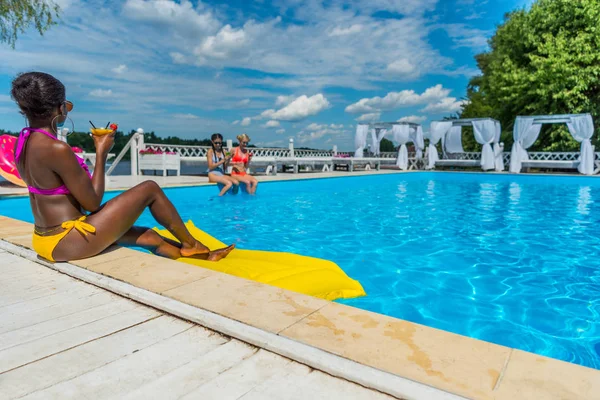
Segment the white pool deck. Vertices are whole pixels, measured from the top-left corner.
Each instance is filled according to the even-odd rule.
[[[124,298],[17,256],[0,250],[0,322],[0,398],[5,399],[240,399],[364,399],[383,400],[391,397],[318,371],[296,362]]]

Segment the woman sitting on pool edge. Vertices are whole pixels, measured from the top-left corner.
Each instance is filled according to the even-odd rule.
[[[102,136],[92,135],[97,152],[93,177],[89,173],[84,161],[76,156],[69,145],[57,139],[57,129],[63,125],[74,104],[66,99],[64,85],[51,75],[38,72],[19,74],[12,82],[11,95],[30,125],[21,131],[15,151],[18,173],[27,184],[35,223],[33,238],[33,248],[41,256],[51,261],[66,261],[82,259],[97,255],[113,244],[142,247],[166,258],[193,257],[215,261],[227,256],[235,246],[211,251],[190,234],[177,211],[160,187],[154,181],[146,181],[126,191],[104,204],[102,200],[105,190],[105,167],[108,154],[114,144],[115,132]],[[179,243],[164,238],[150,228],[133,225],[147,207],[156,220],[178,239]],[[84,210],[90,211],[89,216]]]
[[[231,159],[231,155],[226,155],[223,149],[223,135],[216,133],[211,136],[211,141],[212,149],[209,149],[207,153],[208,169],[208,174],[209,182],[217,183],[223,186],[218,196],[223,196],[233,185],[233,194],[237,194],[239,187],[239,183],[236,179],[225,174],[225,168]]]
[[[238,180],[238,181],[246,184],[247,192],[255,195],[258,183],[257,179],[247,173],[247,169],[253,155],[248,151],[247,146],[250,140],[249,136],[245,133],[242,134],[237,136],[239,146],[234,149],[233,156],[231,160],[232,166],[232,171],[231,176]]]

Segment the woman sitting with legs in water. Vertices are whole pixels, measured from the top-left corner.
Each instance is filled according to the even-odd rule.
[[[245,183],[249,194],[255,194],[258,183],[257,179],[247,173],[247,169],[253,155],[248,151],[247,146],[250,140],[249,136],[244,133],[238,136],[237,137],[240,146],[235,148],[231,162],[232,162],[232,171],[231,175],[240,182]]]
[[[208,174],[209,182],[211,182],[224,185],[220,192],[219,196],[223,196],[233,185],[233,193],[236,194],[239,188],[239,183],[236,179],[225,174],[225,168],[231,159],[231,155],[225,155],[223,148],[223,138],[221,134],[216,133],[211,136],[212,149],[208,150],[207,156],[208,162]]]
[[[72,103],[66,99],[64,85],[54,77],[45,73],[33,72],[19,75],[12,83],[11,95],[28,121],[29,126],[21,131],[15,151],[18,171],[28,186],[30,201],[35,222],[32,248],[41,256],[51,261],[69,261],[95,256],[113,244],[143,247],[159,255],[173,259],[190,256],[215,261],[227,256],[234,246],[212,251],[192,237],[172,204],[158,185],[152,181],[143,182],[104,204],[102,200],[105,190],[105,166],[108,154],[114,143],[115,133],[93,137],[96,150],[94,177],[90,176],[84,161],[76,156],[69,145],[57,139],[57,129],[63,125],[73,107]],[[178,239],[180,243],[165,239],[150,228],[134,226],[135,222],[147,207],[155,219]],[[91,212],[88,216],[83,210]]]

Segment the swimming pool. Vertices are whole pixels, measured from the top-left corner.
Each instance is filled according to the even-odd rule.
[[[415,173],[264,183],[259,186],[259,195],[254,197],[243,195],[217,198],[215,187],[179,188],[165,190],[186,219],[193,219],[197,225],[227,243],[234,242],[241,248],[286,251],[329,259],[336,262],[352,277],[361,281],[368,297],[339,301],[353,306],[476,338],[600,369],[600,179],[584,177],[532,176],[424,172]],[[32,222],[28,199],[0,199],[0,214]],[[154,226],[152,218],[147,212],[140,219],[139,224]]]

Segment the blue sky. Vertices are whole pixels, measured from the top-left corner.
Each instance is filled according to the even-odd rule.
[[[0,44],[0,128],[19,131],[25,123],[9,96],[10,81],[20,71],[39,70],[53,74],[66,84],[68,98],[76,104],[72,116],[77,131],[88,130],[90,120],[102,125],[109,121],[117,122],[124,131],[141,127],[162,136],[175,135],[187,138],[205,138],[216,131],[231,139],[241,132],[247,132],[255,145],[286,146],[290,137],[300,146],[352,150],[355,125],[361,121],[394,121],[402,119],[424,123],[455,113],[460,107],[469,78],[477,72],[473,56],[487,48],[486,42],[506,12],[525,6],[526,0],[239,0],[217,1],[125,0],[59,0],[63,20],[42,37],[33,31],[21,37],[14,50]]]

